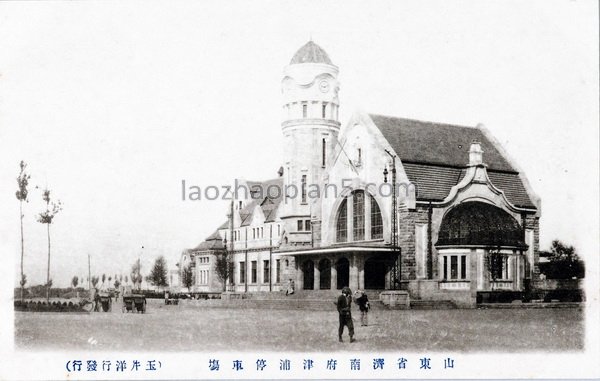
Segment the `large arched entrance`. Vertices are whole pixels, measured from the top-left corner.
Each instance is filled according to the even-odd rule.
[[[344,258],[340,258],[336,263],[337,281],[337,289],[341,289],[349,285],[349,273],[350,267],[348,259]]]
[[[320,260],[318,265],[320,276],[319,284],[321,289],[331,289],[331,261],[326,258]]]
[[[390,260],[384,255],[376,255],[366,260],[364,266],[364,285],[365,289],[385,289],[385,284],[386,276],[388,272],[390,265]]]
[[[311,260],[307,260],[303,263],[302,267],[303,271],[303,289],[306,290],[313,290],[314,288],[314,262]]]

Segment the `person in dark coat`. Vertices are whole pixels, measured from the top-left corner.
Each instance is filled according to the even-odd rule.
[[[368,324],[368,314],[370,307],[369,301],[367,296],[365,292],[363,291],[359,291],[357,292],[358,296],[356,299],[356,303],[358,304],[360,312],[361,312],[361,326],[367,326]]]
[[[343,342],[342,336],[343,334],[344,326],[348,327],[349,334],[351,343],[355,341],[353,337],[354,335],[354,330],[352,318],[351,313],[351,305],[352,301],[351,290],[347,287],[342,288],[342,295],[339,296],[337,300],[337,308],[339,315],[339,328],[338,330],[339,342]]]

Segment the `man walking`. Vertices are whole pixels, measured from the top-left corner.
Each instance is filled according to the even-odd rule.
[[[344,287],[342,290],[342,295],[339,296],[337,302],[337,307],[339,315],[339,327],[338,332],[339,338],[339,342],[343,342],[342,336],[343,334],[344,326],[348,327],[349,334],[351,343],[355,341],[353,337],[354,335],[354,330],[352,318],[351,313],[351,305],[352,301],[351,292],[350,288]]]
[[[363,291],[357,291],[358,298],[356,298],[356,303],[358,304],[361,315],[361,326],[367,326],[368,324],[368,314],[370,307],[369,301],[367,296],[365,292]]]

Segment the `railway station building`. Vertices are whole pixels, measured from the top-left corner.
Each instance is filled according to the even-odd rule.
[[[284,153],[276,178],[265,181],[236,180],[237,195],[228,209],[227,218],[209,237],[194,248],[183,250],[180,261],[180,270],[189,265],[194,271],[193,292],[218,292],[224,289],[235,292],[282,292],[293,280],[296,290],[335,290],[347,286],[354,290],[406,290],[413,300],[450,300],[461,306],[473,306],[478,292],[493,290],[525,291],[538,275],[540,201],[517,164],[483,125],[462,126],[357,112],[342,126],[339,120],[339,70],[322,47],[311,41],[299,49],[284,70],[282,81],[282,130]],[[217,258],[227,252],[230,265],[227,281],[219,279],[216,269]]]

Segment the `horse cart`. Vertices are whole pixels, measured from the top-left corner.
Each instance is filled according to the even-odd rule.
[[[94,310],[97,311],[110,312],[112,309],[112,298],[110,294],[110,293],[103,292],[99,292],[95,297],[95,305]]]
[[[123,302],[122,311],[123,313],[128,312],[138,312],[145,313],[147,304],[146,299],[144,295],[133,294],[131,295],[123,295]]]

